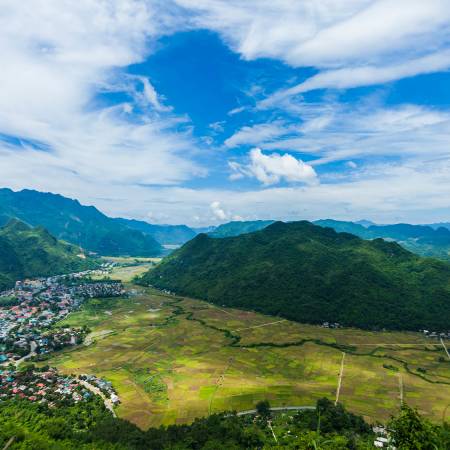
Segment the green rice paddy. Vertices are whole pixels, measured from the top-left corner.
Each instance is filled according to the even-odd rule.
[[[83,345],[54,355],[48,363],[67,373],[89,373],[111,380],[121,399],[121,404],[117,409],[118,416],[130,420],[143,428],[165,424],[190,422],[197,417],[224,410],[250,410],[260,399],[268,399],[273,406],[313,405],[319,397],[335,398],[343,351],[346,355],[339,401],[354,412],[364,415],[371,421],[384,420],[399,410],[401,398],[433,420],[440,421],[450,401],[450,364],[439,342],[429,340],[417,333],[371,332],[354,329],[329,329],[291,322],[250,312],[220,308],[198,300],[168,296],[157,291],[129,285],[137,292],[129,298],[90,301],[79,311],[73,313],[62,323],[76,326],[87,324],[93,331],[90,345]]]

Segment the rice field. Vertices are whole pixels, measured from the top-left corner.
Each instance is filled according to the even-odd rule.
[[[436,422],[442,419],[445,409],[450,402],[450,363],[440,343],[429,340],[417,333],[370,332],[353,329],[330,329],[291,322],[251,312],[221,308],[196,300],[169,296],[148,288],[132,286],[136,295],[123,299],[91,300],[80,310],[69,315],[61,325],[88,325],[92,331],[88,344],[55,354],[48,363],[67,373],[90,373],[111,380],[122,401],[116,414],[145,428],[163,424],[186,423],[212,412],[251,409],[259,400],[268,399],[273,406],[313,405],[323,395],[335,400],[343,352],[345,356],[339,399],[346,407],[374,422],[387,419],[398,410],[402,399]]]

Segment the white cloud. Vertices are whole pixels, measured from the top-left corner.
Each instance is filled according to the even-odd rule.
[[[288,130],[282,121],[274,121],[276,122],[265,123],[249,126],[244,126],[227,139],[226,139],[224,143],[226,147],[231,148],[237,147],[241,145],[258,145],[263,142],[267,141],[286,134]]]
[[[293,66],[306,66],[332,70],[321,72],[296,88],[299,92],[324,87],[350,87],[385,82],[408,76],[440,70],[450,67],[447,51],[450,34],[450,0],[349,0],[340,2],[333,0],[306,0],[299,2],[288,0],[248,0],[244,2],[237,0],[176,0],[176,3],[195,13],[192,20],[194,26],[216,30],[231,47],[248,59],[268,57],[282,60]]]
[[[66,0],[34,0],[32,4],[6,0],[1,7],[0,49],[4,63],[0,72],[0,134],[20,138],[23,145],[14,145],[9,141],[0,141],[0,176],[3,184],[15,187],[31,187],[58,192],[68,188],[75,197],[80,180],[94,191],[104,186],[120,185],[125,190],[134,185],[175,184],[206,172],[192,160],[199,144],[192,137],[190,129],[183,124],[187,119],[172,115],[147,78],[127,75],[124,71],[125,66],[140,62],[147,57],[151,40],[172,29],[174,18],[157,9],[159,2],[130,0],[108,1],[83,0],[76,3]],[[132,100],[112,107],[101,105],[96,96],[109,91],[114,92],[124,91],[132,96]]]
[[[275,93],[258,103],[258,108],[269,108],[280,104],[287,98],[313,90],[326,88],[343,89],[380,84],[419,74],[431,73],[446,70],[450,67],[450,50],[444,50],[423,57],[396,64],[386,65],[379,67],[371,65],[344,68],[332,70],[326,70],[293,87],[287,89],[283,89]]]
[[[296,104],[290,103],[292,109],[291,125],[286,118],[286,124],[276,133],[266,139],[258,139],[258,145],[264,150],[276,150],[280,148],[305,154],[313,155],[317,157],[308,163],[313,166],[341,160],[364,157],[389,157],[404,158],[419,157],[427,159],[449,155],[450,114],[447,110],[407,104],[393,107],[384,107],[370,101],[367,103],[347,105],[337,103],[315,104],[309,105],[301,102],[296,110]],[[266,128],[278,127],[277,123],[269,123]],[[248,141],[241,139],[240,143],[244,145]],[[289,131],[283,135],[283,130]],[[302,125],[297,125],[300,120]]]
[[[263,154],[259,148],[254,148],[249,153],[250,164],[243,165],[235,162],[230,162],[230,167],[236,174],[245,176],[254,177],[263,184],[267,185],[279,183],[280,181],[284,180],[290,183],[297,183],[299,182],[312,185],[318,183],[317,175],[312,167],[302,161],[295,158],[289,154],[282,155],[275,153],[268,155]]]
[[[226,220],[228,218],[228,214],[225,211],[221,206],[221,203],[218,201],[213,201],[210,205],[211,210],[215,219],[222,221]]]
[[[150,82],[148,78],[143,76],[133,76],[137,79],[143,84],[143,92],[141,98],[151,106],[157,111],[162,112],[171,110],[171,108],[162,104],[160,100],[160,96],[157,93],[154,87]]]

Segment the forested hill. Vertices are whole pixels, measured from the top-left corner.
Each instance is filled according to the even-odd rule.
[[[450,313],[450,265],[441,261],[416,256],[397,244],[378,239],[367,241],[350,234],[338,232],[303,221],[288,223],[277,222],[260,231],[231,238],[217,239],[201,234],[165,259],[158,266],[143,277],[142,282],[222,305],[254,310],[298,321],[311,323],[338,322],[346,326],[417,330],[424,327],[437,330],[448,329]]]
[[[84,270],[97,265],[90,259],[81,257],[81,251],[79,247],[59,241],[51,235],[42,227],[32,228],[17,220],[11,220],[6,226],[0,229],[0,291],[12,286],[15,281],[29,277],[47,276],[64,273]]]
[[[213,237],[220,238],[236,236],[260,230],[275,222],[272,220],[258,220],[256,221],[234,221],[219,225],[219,226],[212,231],[207,234]]]
[[[152,237],[137,230],[132,229],[103,214],[93,206],[84,206],[77,201],[56,194],[44,193],[32,190],[24,190],[17,192],[7,189],[0,189],[0,226],[6,223],[12,218],[17,218],[26,223],[33,226],[43,226],[56,237],[102,255],[116,256],[120,255],[139,256],[152,256],[159,255],[163,249]]]

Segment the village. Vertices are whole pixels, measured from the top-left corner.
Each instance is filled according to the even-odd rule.
[[[33,364],[24,367],[20,364],[28,360],[32,361],[42,359],[45,355],[68,346],[74,346],[82,343],[89,330],[86,326],[78,328],[53,326],[79,307],[86,299],[95,298],[120,297],[126,293],[121,282],[107,279],[95,280],[93,276],[107,275],[109,268],[103,267],[100,269],[31,280],[17,281],[14,288],[0,293],[0,401],[12,398],[21,398],[46,403],[50,406],[54,406],[61,402],[65,404],[89,399],[101,390],[101,397],[107,397],[111,404],[117,404],[119,400],[111,384],[92,375],[86,375],[82,379],[60,375],[54,368],[36,368]]]

